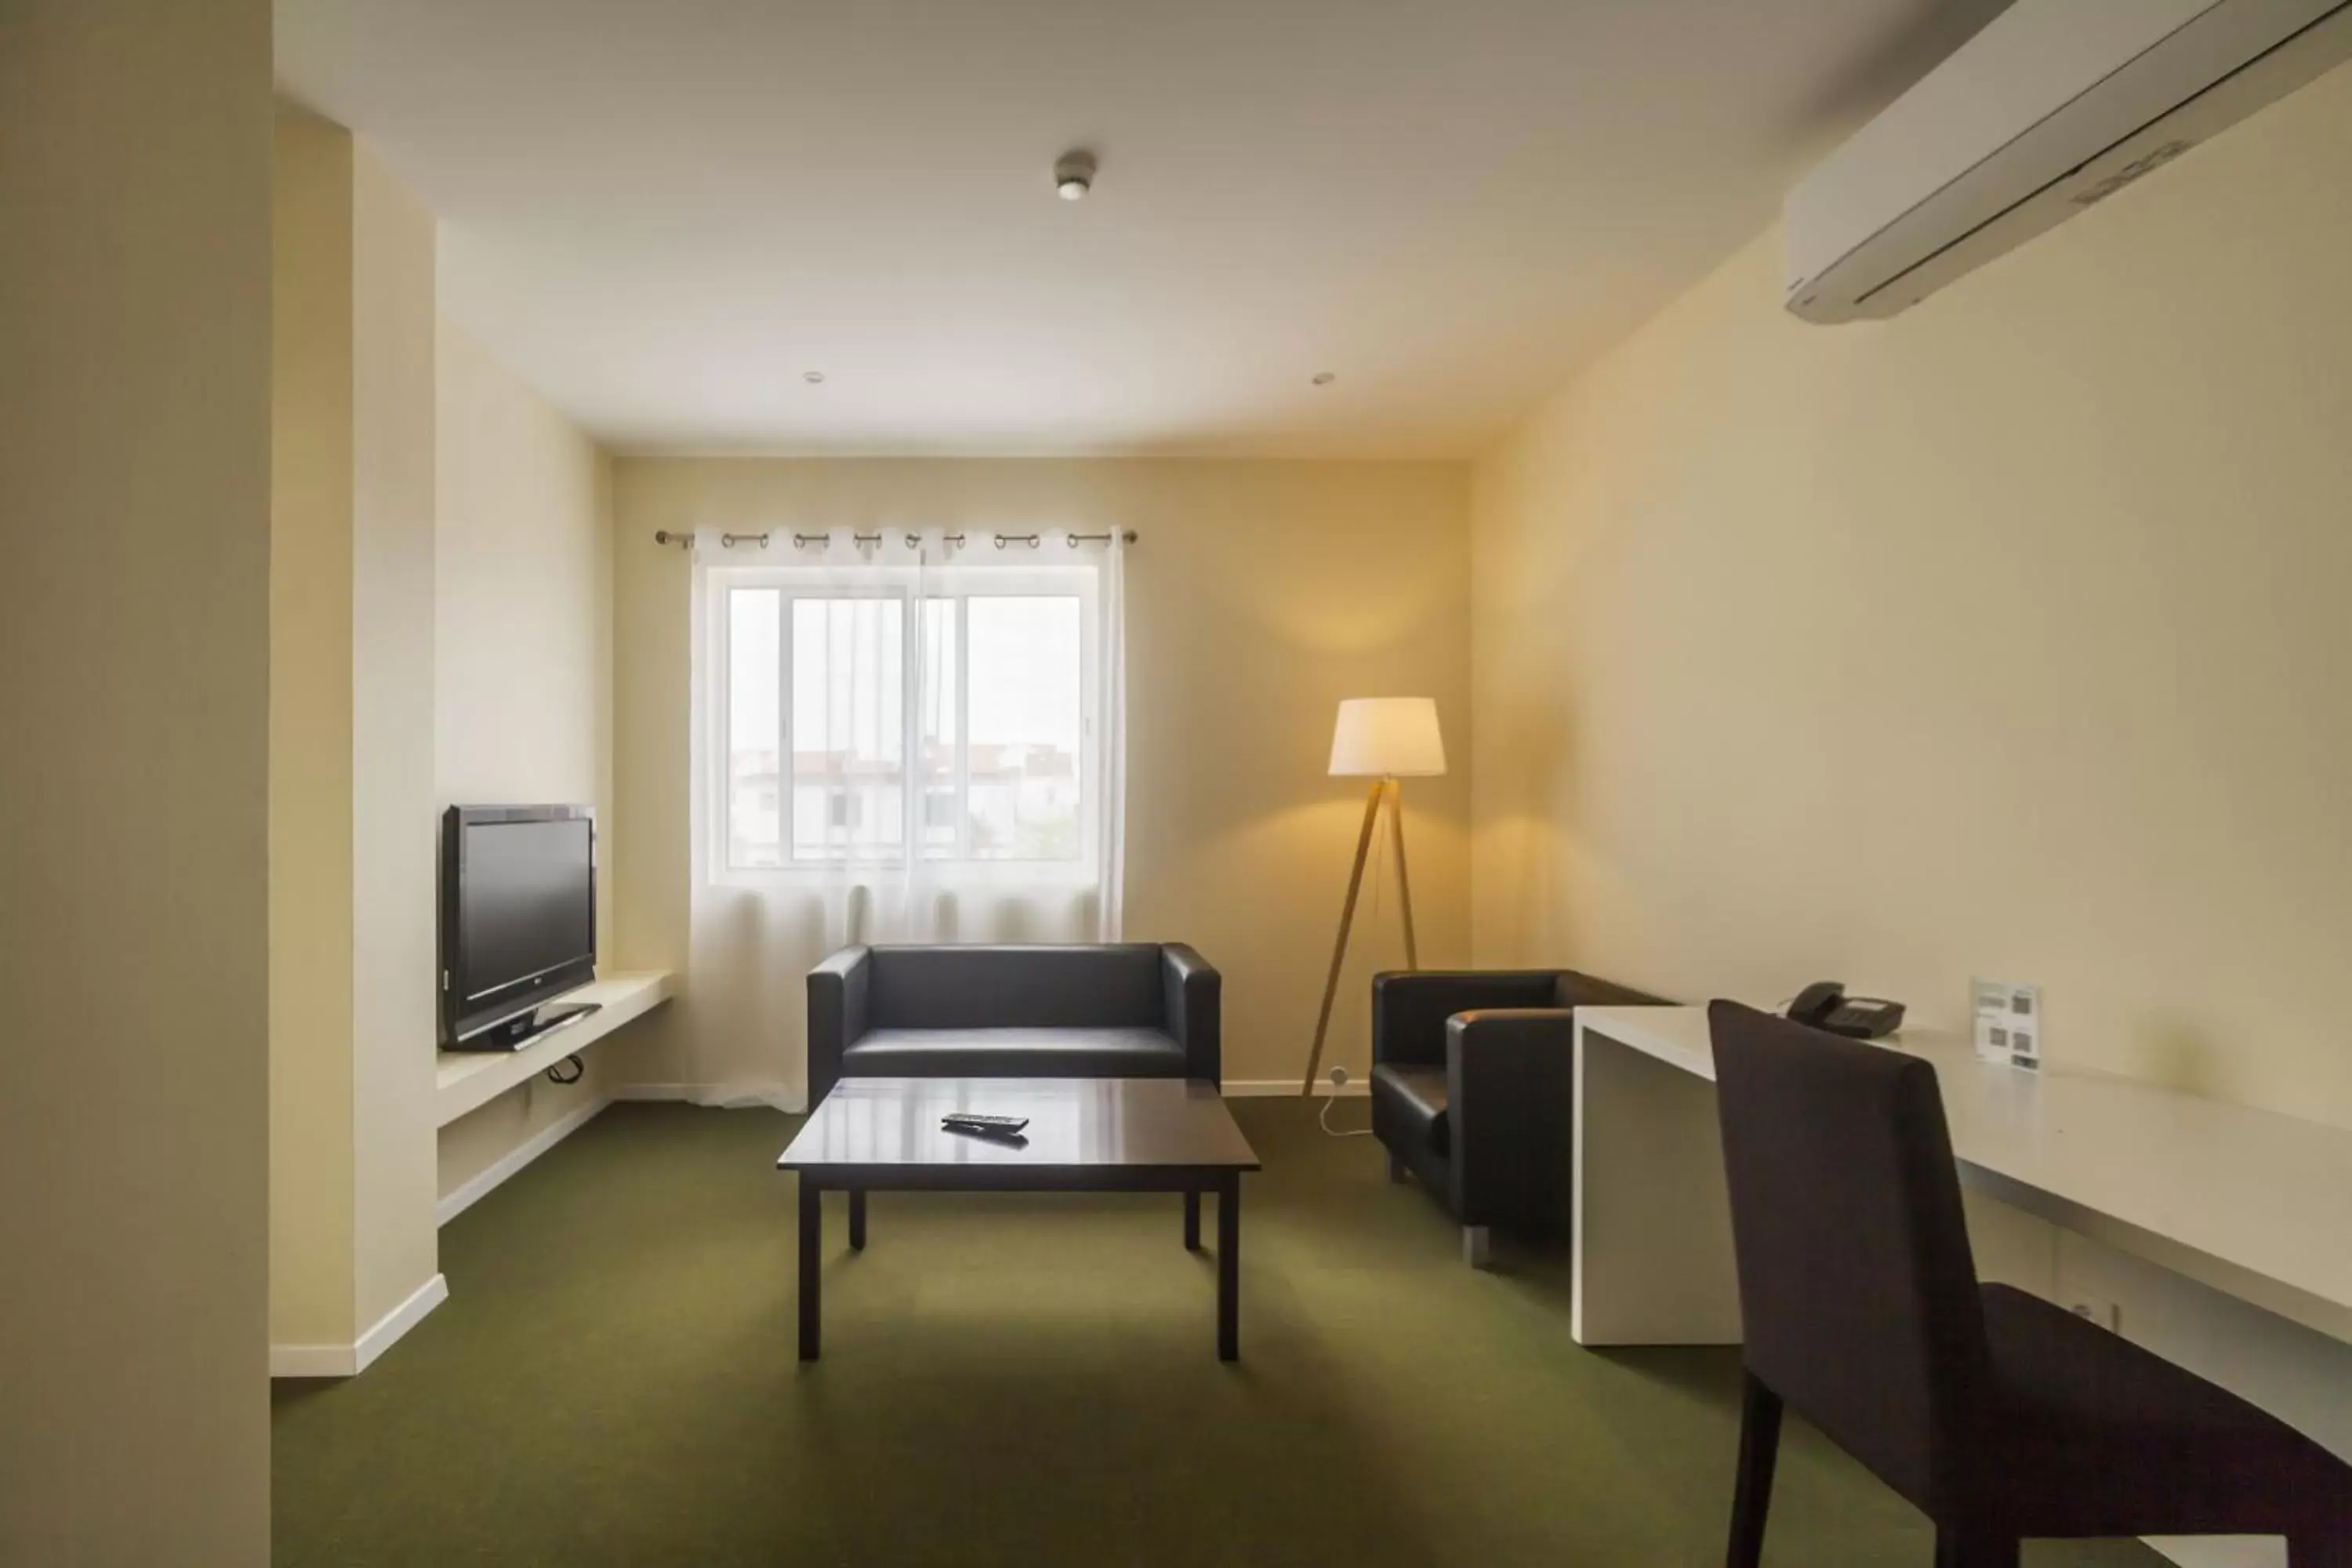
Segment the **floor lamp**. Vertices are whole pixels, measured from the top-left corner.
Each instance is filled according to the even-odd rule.
[[[1435,702],[1433,699],[1403,697],[1348,700],[1339,704],[1328,768],[1330,776],[1372,777],[1311,1051],[1301,1085],[1301,1095],[1311,1094],[1319,1068],[1369,852],[1383,808],[1388,815],[1400,891],[1408,970],[1419,967],[1404,849],[1400,779],[1444,774],[1445,764]]]

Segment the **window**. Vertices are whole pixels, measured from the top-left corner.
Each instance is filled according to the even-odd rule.
[[[915,569],[746,569],[711,573],[713,624],[721,683],[715,749],[719,864],[729,873],[787,872],[801,868],[906,865],[910,843],[922,863],[1045,875],[1090,876],[1099,781],[1090,745],[1097,696],[1095,573],[1091,567],[987,567]]]

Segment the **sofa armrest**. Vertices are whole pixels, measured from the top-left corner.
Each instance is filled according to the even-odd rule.
[[[1465,1226],[1501,1224],[1539,1235],[1565,1222],[1573,1138],[1573,1012],[1549,1007],[1475,1010],[1455,1014],[1446,1023],[1445,1061],[1451,1135],[1452,1209]]]
[[[1371,1051],[1373,1062],[1437,1067],[1446,1062],[1447,1021],[1454,1014],[1475,1008],[1529,1008],[1551,1006],[1559,971],[1432,971],[1386,972],[1375,975],[1372,982]]]
[[[1161,945],[1164,1014],[1167,1031],[1184,1047],[1187,1078],[1192,1080],[1221,1083],[1221,974],[1192,948],[1179,942]]]
[[[871,950],[861,945],[841,949],[812,969],[807,977],[807,1070],[809,1108],[813,1110],[839,1080],[844,1052],[868,1029]]]

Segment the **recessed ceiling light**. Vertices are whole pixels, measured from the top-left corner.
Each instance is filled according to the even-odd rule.
[[[1328,371],[1314,374],[1311,379],[1312,384],[1318,386],[1328,385],[1336,380],[1336,374]]]
[[[1057,160],[1054,172],[1055,192],[1062,200],[1073,202],[1080,200],[1088,195],[1097,171],[1097,161],[1091,152],[1075,148]]]
[[[824,373],[819,370],[810,370],[803,372],[803,380],[811,384],[822,384],[825,379]]]

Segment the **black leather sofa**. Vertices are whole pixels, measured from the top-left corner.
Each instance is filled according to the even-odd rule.
[[[1076,946],[882,945],[848,947],[832,955],[808,974],[808,1073],[812,1106],[843,1077],[1045,1077],[1177,1078],[1218,1082],[1221,1075],[1221,976],[1189,945],[1133,943]]]
[[[1383,973],[1373,979],[1371,1097],[1373,1131],[1389,1152],[1392,1180],[1412,1173],[1464,1227],[1465,1258],[1483,1267],[1492,1226],[1536,1238],[1564,1234],[1570,1217],[1574,1009],[1585,1005],[1665,1005],[1664,999],[1575,971]]]

